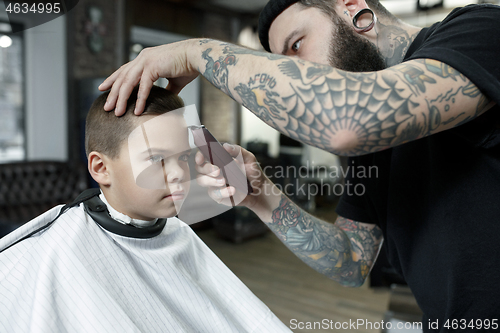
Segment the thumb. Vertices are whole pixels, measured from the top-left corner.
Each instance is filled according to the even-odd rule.
[[[253,163],[257,161],[255,157],[252,153],[238,145],[234,145],[226,143],[224,143],[224,147],[229,154],[234,158],[244,163]]]
[[[233,157],[235,157],[239,154],[241,149],[239,146],[230,144],[228,143],[224,143],[223,146],[228,153]]]

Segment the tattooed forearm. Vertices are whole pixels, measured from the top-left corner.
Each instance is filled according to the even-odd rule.
[[[248,55],[248,54],[260,57],[264,57],[270,60],[279,60],[284,58],[282,57],[284,56],[271,53],[257,51],[238,46],[230,44],[227,44],[223,50],[224,54],[243,54]]]
[[[282,115],[286,108],[281,104],[281,100],[279,94],[270,90],[265,84],[259,84],[253,87],[249,85],[240,84],[239,86],[235,87],[235,91],[240,97],[242,104],[254,112],[257,116],[270,125],[275,128],[280,128],[275,121],[278,120],[284,121],[285,119]]]
[[[324,75],[330,74],[333,70],[333,68],[327,66],[323,66],[316,64],[311,65],[313,66],[308,67],[304,78],[302,75],[301,71],[295,62],[296,61],[285,61],[279,64],[278,66],[282,73],[296,80],[300,80],[304,84],[309,84],[313,82],[317,79]]]
[[[255,83],[260,84],[264,86],[267,86],[272,89],[276,86],[276,82],[275,78],[265,73],[259,73],[255,75],[256,76],[250,78],[248,82],[248,86],[251,86],[257,84]]]
[[[414,86],[418,88],[417,95],[419,90],[422,94],[426,92],[426,83],[430,83],[433,84],[437,82],[427,75],[421,70],[414,66],[402,64],[398,69],[402,74],[403,72],[405,80],[406,80],[410,86]]]
[[[210,39],[200,39],[199,41],[199,45],[203,45],[208,43],[214,40]]]
[[[272,223],[267,223],[269,227],[291,251],[312,268],[334,280],[346,286],[358,286],[362,284],[368,274],[380,246],[382,237],[380,230],[376,227],[370,230],[361,227],[355,222],[339,217],[335,225],[320,220],[304,212],[286,197],[282,196],[280,204],[272,213]]]
[[[490,102],[473,83],[453,68],[443,63],[428,59],[414,60],[377,72],[353,73],[298,59],[251,50],[222,42],[214,53],[212,47],[204,49],[203,57],[206,67],[203,75],[217,87],[249,109],[271,126],[292,138],[339,155],[361,155],[378,151],[445,130],[472,119],[486,110]]]
[[[207,61],[206,68],[205,72],[203,74],[211,83],[229,96],[233,98],[233,97],[228,85],[228,75],[229,71],[228,67],[236,65],[236,57],[233,55],[229,55],[225,57],[221,57],[216,61],[209,55],[212,50],[210,47],[203,52],[202,57]]]
[[[428,59],[427,58],[424,62],[426,69],[438,76],[442,78],[450,78],[455,81],[459,78],[463,81],[465,82],[466,80],[465,76],[447,64]]]

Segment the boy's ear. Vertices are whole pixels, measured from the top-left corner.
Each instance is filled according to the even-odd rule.
[[[106,158],[100,153],[94,151],[89,154],[88,159],[88,168],[89,172],[92,177],[98,184],[103,185],[110,185],[111,181],[107,167]]]

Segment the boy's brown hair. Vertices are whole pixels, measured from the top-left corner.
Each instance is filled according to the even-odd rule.
[[[86,119],[85,138],[85,148],[87,157],[92,150],[101,153],[113,159],[118,157],[122,144],[137,125],[137,121],[140,117],[133,114],[137,99],[138,87],[135,87],[128,100],[125,114],[119,117],[115,116],[113,111],[108,112],[104,110],[104,105],[109,94],[109,91],[102,94],[96,99],[90,108]],[[147,99],[143,115],[159,115],[184,107],[184,102],[179,96],[163,88],[157,86],[153,86]]]

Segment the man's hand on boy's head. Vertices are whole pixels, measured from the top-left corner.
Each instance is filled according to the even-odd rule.
[[[236,159],[236,163],[243,169],[254,190],[253,194],[247,195],[244,199],[237,196],[246,196],[238,191],[232,186],[226,187],[226,182],[219,168],[206,161],[200,151],[195,155],[196,169],[199,174],[197,178],[198,184],[203,187],[208,187],[208,195],[214,200],[219,203],[231,206],[231,202],[229,198],[232,196],[236,197],[235,202],[239,202],[240,206],[252,207],[255,203],[257,199],[257,194],[261,193],[260,189],[266,178],[255,157],[253,154],[239,146],[225,143],[224,148],[232,157],[236,157],[241,153],[243,161],[243,165]]]
[[[188,50],[195,40],[186,40],[180,42],[144,49],[134,60],[122,66],[111,75],[99,86],[99,90],[104,91],[111,89],[104,107],[105,111],[111,111],[114,109],[116,116],[122,116],[126,111],[127,101],[134,87],[140,84],[139,88],[138,97],[134,112],[137,116],[144,111],[146,101],[152,86],[160,78],[167,78],[169,82],[167,89],[177,94],[189,83],[197,77],[198,73],[190,64],[188,60]]]

